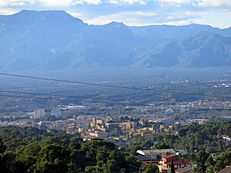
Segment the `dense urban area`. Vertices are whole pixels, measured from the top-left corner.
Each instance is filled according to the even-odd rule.
[[[135,88],[118,88],[77,86],[63,83],[43,84],[34,84],[30,87],[25,87],[23,83],[16,90],[14,86],[6,87],[2,86],[0,104],[0,146],[1,172],[35,172],[41,173],[66,172],[70,173],[79,172],[87,172],[91,173],[110,172],[142,172],[146,173],[169,172],[184,173],[188,172],[203,173],[215,173],[225,169],[230,170],[231,162],[231,81],[227,79],[192,81],[183,79],[149,86],[147,91],[145,85]]]

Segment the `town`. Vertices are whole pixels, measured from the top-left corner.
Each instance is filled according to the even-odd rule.
[[[138,137],[143,137],[162,133],[171,134],[173,133],[177,135],[179,133],[174,129],[176,125],[205,124],[213,119],[214,117],[199,116],[194,118],[189,116],[182,117],[177,114],[182,113],[203,110],[211,110],[211,106],[216,109],[230,112],[231,106],[230,102],[214,102],[210,103],[202,102],[185,103],[181,103],[171,104],[164,107],[161,103],[152,104],[142,107],[132,107],[133,116],[129,115],[119,115],[115,116],[101,115],[82,115],[74,116],[76,112],[85,110],[86,112],[89,107],[78,105],[68,105],[48,110],[40,108],[34,110],[34,112],[29,112],[21,115],[13,116],[2,116],[1,119],[0,126],[36,127],[37,128],[49,132],[54,130],[59,131],[63,131],[68,134],[80,136],[85,141],[99,138],[102,139],[112,141],[113,143],[124,144],[129,142]],[[172,162],[174,161],[174,165],[177,173],[189,173],[193,171],[194,164],[185,157],[188,153],[187,149],[183,148],[166,148],[156,149],[151,147],[147,150],[137,149],[135,155],[137,162],[141,163],[141,168],[145,169],[147,165],[152,164],[158,165],[159,172],[167,173],[170,172]],[[228,147],[231,145],[231,136],[224,135],[221,139],[223,139]],[[228,114],[224,114],[220,119],[230,120],[231,118]],[[65,114],[72,115],[72,118],[64,118]]]
[[[151,165],[155,165],[159,172],[167,173],[171,172],[173,162],[176,173],[180,173],[195,172],[195,170],[201,170],[204,166],[197,166],[201,161],[193,158],[205,151],[206,160],[214,160],[212,171],[216,170],[217,172],[229,165],[229,160],[222,165],[219,165],[219,160],[229,157],[222,153],[230,153],[226,149],[231,147],[230,125],[231,115],[230,89],[228,81],[224,85],[224,81],[203,81],[199,83],[181,82],[175,82],[152,88],[158,92],[142,91],[114,91],[110,89],[104,90],[102,88],[97,92],[91,89],[74,90],[72,86],[58,85],[46,87],[44,91],[44,95],[39,96],[38,88],[23,88],[19,91],[13,90],[2,96],[0,111],[0,128],[16,127],[21,128],[35,128],[50,134],[62,133],[79,138],[85,143],[99,139],[113,143],[134,158],[136,163],[131,166],[143,170],[149,169]],[[70,98],[70,93],[78,93],[80,92],[87,97],[72,95]],[[47,94],[55,91],[53,95]],[[182,91],[186,92],[182,95]]]

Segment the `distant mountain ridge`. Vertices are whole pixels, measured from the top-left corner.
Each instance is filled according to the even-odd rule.
[[[150,51],[146,55],[142,56],[136,64],[137,66],[154,67],[170,67],[174,66],[185,67],[196,67],[194,68],[203,67],[231,66],[231,39],[209,32],[201,32],[196,34],[195,34],[182,38],[176,39],[176,40],[161,44]]]
[[[210,67],[231,66],[231,28],[225,29],[220,29],[205,25],[170,26],[164,25],[159,25],[135,27],[126,26],[122,23],[113,22],[105,25],[89,25],[63,11],[32,11],[24,10],[13,15],[4,16],[0,16],[0,71],[12,71],[32,69],[46,70],[69,69],[74,69],[82,67],[90,68],[95,67],[100,67],[104,68],[113,67],[135,67],[139,68],[172,67],[188,67],[192,68],[205,67]]]

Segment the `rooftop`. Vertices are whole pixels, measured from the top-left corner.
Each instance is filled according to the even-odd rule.
[[[231,173],[231,166],[228,166],[218,172],[219,173]]]
[[[163,155],[161,154],[172,153],[170,154],[176,153],[174,149],[156,149],[154,150],[138,150],[137,153],[143,153],[143,155],[161,155],[159,154]]]
[[[178,173],[191,173],[192,171],[192,169],[190,168],[178,168],[180,169],[176,169],[175,172]]]

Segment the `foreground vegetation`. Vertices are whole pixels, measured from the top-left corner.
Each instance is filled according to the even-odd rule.
[[[163,132],[158,134],[154,134],[132,139],[127,145],[121,144],[115,145],[114,143],[100,139],[94,139],[90,141],[84,141],[76,135],[71,135],[56,131],[49,132],[30,127],[23,128],[15,127],[0,127],[0,172],[9,173],[63,173],[94,172],[98,173],[139,172],[141,171],[140,164],[136,162],[135,156],[135,151],[138,149],[165,148],[184,148],[188,153],[185,157],[194,167],[194,172],[203,173],[207,172],[211,173],[219,171],[227,165],[231,165],[231,146],[230,142],[221,140],[223,136],[227,136],[231,134],[231,125],[230,121],[215,121],[200,125],[201,124],[180,125],[174,126],[173,130],[169,132]],[[150,165],[142,172],[158,172],[155,166]]]
[[[0,141],[1,149],[1,163],[0,167],[2,172],[6,173],[8,172],[21,173],[25,172],[48,173],[62,173],[69,172],[67,173],[82,172],[120,172],[122,169],[126,172],[135,172],[139,167],[136,162],[134,157],[120,150],[115,144],[99,139],[83,142],[82,139],[74,136],[56,132],[46,133],[34,128],[27,128],[7,127],[1,129],[1,135],[3,140]],[[22,137],[26,134],[25,138]]]

